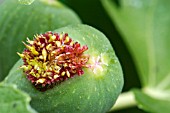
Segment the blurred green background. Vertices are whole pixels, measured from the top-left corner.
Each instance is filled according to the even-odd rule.
[[[78,14],[82,21],[84,23],[92,26],[103,32],[109,39],[112,44],[117,55],[122,65],[122,66],[124,73],[124,81],[125,81],[124,85],[123,92],[126,91],[130,90],[132,88],[140,88],[140,82],[135,68],[134,63],[130,54],[126,46],[121,37],[121,36],[117,30],[115,25],[113,24],[103,8],[101,3],[100,0],[60,0],[72,9]],[[137,107],[133,107],[135,108],[130,108],[113,112],[114,113],[147,113],[143,111],[138,109]],[[117,2],[118,4],[118,1],[114,1]]]

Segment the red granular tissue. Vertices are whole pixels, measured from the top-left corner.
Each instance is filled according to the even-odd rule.
[[[36,35],[34,39],[32,40],[31,40],[27,38],[27,43],[23,42],[26,48],[21,55],[19,52],[18,54],[22,59],[24,63],[23,64],[20,68],[22,68],[26,75],[28,80],[39,90],[41,91],[45,91],[50,88],[66,80],[75,76],[76,75],[80,75],[84,74],[83,68],[88,68],[89,66],[87,63],[89,59],[89,55],[83,53],[88,50],[87,44],[81,47],[80,43],[76,42],[69,37],[67,33],[57,33],[47,32],[44,34]]]

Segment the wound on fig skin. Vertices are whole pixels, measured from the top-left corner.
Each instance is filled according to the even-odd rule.
[[[35,39],[31,40],[27,38],[27,45],[24,41],[23,44],[25,45],[26,49],[25,48],[22,54],[18,53],[17,53],[22,59],[24,63],[23,64],[20,68],[22,68],[25,73],[27,78],[37,89],[41,91],[45,91],[66,80],[75,76],[76,75],[80,75],[84,74],[84,72],[82,68],[88,68],[89,66],[87,63],[89,59],[89,55],[83,53],[88,50],[87,44],[81,47],[80,43],[76,42],[75,42],[69,37],[67,33],[63,33],[59,34],[59,33],[46,32],[45,34],[35,35]]]

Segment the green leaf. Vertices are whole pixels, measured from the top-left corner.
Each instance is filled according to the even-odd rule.
[[[76,76],[65,81],[51,89],[44,92],[41,92],[34,88],[34,86],[27,80],[25,75],[22,70],[17,68],[23,64],[22,60],[19,60],[11,70],[9,74],[3,83],[11,84],[10,83],[16,84],[18,88],[28,93],[32,97],[31,106],[36,110],[41,113],[80,113],[103,113],[107,111],[112,107],[121,91],[123,86],[123,75],[121,67],[119,62],[110,43],[106,37],[99,31],[89,26],[85,25],[73,25],[75,26],[70,26],[62,28],[55,30],[55,32],[60,33],[65,32],[63,33],[68,33],[69,37],[71,37],[75,42],[79,42],[82,45],[87,45],[89,49],[85,53],[90,55],[89,63],[93,64],[98,58],[101,58],[103,64],[100,69],[96,68],[97,71],[94,74],[94,70],[90,68],[84,68],[84,74],[80,76]]]
[[[81,23],[80,20],[74,12],[70,9],[63,5],[59,2],[57,1],[49,2],[45,0],[37,0],[31,5],[24,5],[18,4],[19,3],[15,0],[6,0],[0,4],[0,34],[0,64],[0,81],[4,79],[10,69],[19,58],[19,56],[15,53],[18,52],[22,52],[23,50],[23,44],[20,43],[28,37],[33,37],[33,35],[41,33],[47,31],[51,31],[58,28],[63,27],[70,24],[74,24]]]
[[[168,106],[170,103],[170,99],[166,99],[170,97],[170,61],[169,63],[170,54],[169,50],[170,44],[170,31],[169,33],[170,25],[170,16],[169,12],[170,8],[169,6],[170,2],[169,0],[149,0],[151,1],[145,0],[120,0],[118,5],[111,0],[102,0],[103,5],[113,21],[115,22],[123,37],[123,38],[127,45],[134,59],[140,78],[143,88],[143,92],[151,98],[150,101],[154,104],[149,104],[148,107],[150,111],[157,112],[153,108],[155,102],[160,103],[165,102]],[[163,109],[168,111],[167,107],[162,106],[161,110]],[[137,98],[137,101],[140,101],[144,96]],[[147,98],[144,99],[143,101],[147,101]],[[146,106],[146,103],[142,103],[144,105]]]
[[[141,92],[142,91],[135,89],[137,90],[133,90],[135,95],[135,97],[137,101],[138,105],[140,108],[153,113],[169,113],[170,109],[170,107],[169,98],[165,99],[161,99],[161,100],[157,98],[154,98],[150,96],[145,93]]]
[[[32,4],[35,0],[18,0],[19,2],[19,3],[23,4],[28,5]]]
[[[36,111],[31,108],[29,104],[30,100],[31,100],[29,96],[25,93],[17,89],[15,85],[2,85],[1,83],[0,88],[0,105],[1,113],[36,113]]]

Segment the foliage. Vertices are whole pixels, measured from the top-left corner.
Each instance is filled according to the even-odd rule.
[[[170,70],[169,72],[170,64],[169,60],[170,54],[168,51],[170,39],[169,37],[170,35],[169,31],[170,17],[169,13],[170,8],[168,4],[170,3],[168,0],[160,0],[162,1],[154,0],[120,0],[118,5],[111,0],[102,0],[103,5],[113,21],[115,22],[123,37],[123,38],[127,45],[130,51],[133,56],[140,78],[142,85],[142,90],[134,90],[135,97],[139,107],[150,112],[167,113],[170,109],[168,106],[170,105],[169,95],[170,85],[169,78],[170,80]]]
[[[37,113],[30,107],[29,103],[31,99],[30,98],[28,95],[28,94],[22,92],[16,88],[16,85],[6,85],[0,84],[0,105],[1,113]]]

